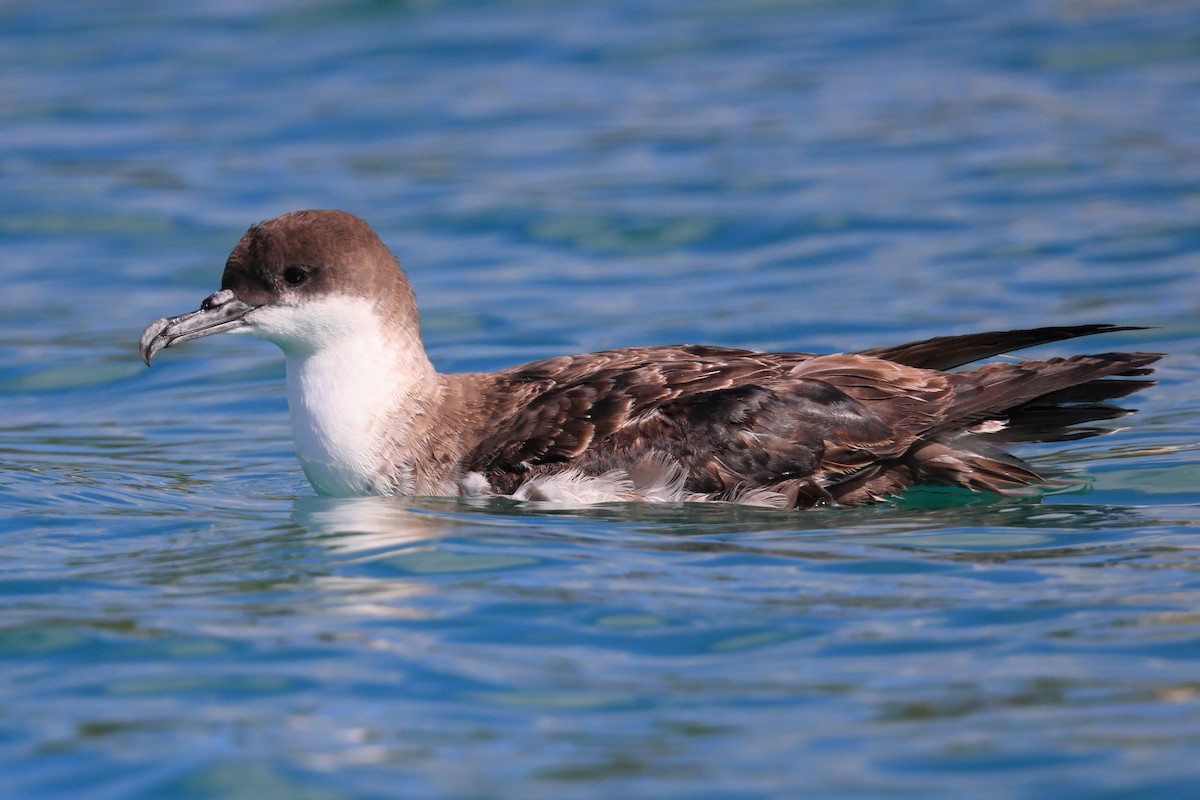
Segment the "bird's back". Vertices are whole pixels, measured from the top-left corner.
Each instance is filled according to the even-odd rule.
[[[874,502],[916,483],[941,483],[1004,494],[1042,480],[1035,470],[1001,448],[1018,443],[1083,438],[1103,431],[1088,424],[1128,412],[1107,402],[1146,387],[1150,381],[1120,379],[1143,375],[1159,354],[1120,353],[1023,362],[994,362],[971,371],[947,372],[926,365],[949,366],[1023,346],[1110,330],[1110,326],[1080,326],[947,337],[858,354],[759,353],[735,349],[693,346],[632,348],[538,361],[489,375],[480,400],[482,426],[463,458],[462,469],[485,477],[491,491],[538,499],[579,498],[581,486],[600,487],[617,499],[749,501],[788,507]]]

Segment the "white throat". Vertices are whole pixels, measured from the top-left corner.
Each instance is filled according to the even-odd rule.
[[[425,354],[417,331],[393,331],[378,314],[375,304],[363,298],[332,296],[293,306],[268,306],[254,312],[254,333],[278,344],[286,355],[287,392],[297,456],[312,486],[321,494],[344,496],[371,494],[412,493],[411,450],[405,446],[411,435],[414,416],[429,408],[430,399],[437,396],[437,376]]]

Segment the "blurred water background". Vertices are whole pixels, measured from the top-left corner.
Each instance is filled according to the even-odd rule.
[[[0,797],[11,798],[355,798],[1196,797],[1200,783],[1200,320],[1200,11],[1193,2],[1100,0],[995,3],[618,0],[611,2],[38,2],[0,2]],[[1043,447],[1036,463],[1073,470],[1075,488],[1028,503],[917,492],[882,507],[794,514],[721,507],[613,507],[568,511],[498,502],[315,499],[292,456],[278,351],[255,339],[214,337],[139,363],[135,341],[148,321],[194,308],[217,284],[225,256],[249,223],[305,206],[343,208],[367,218],[407,265],[421,301],[427,347],[441,370],[491,369],[554,354],[645,343],[703,342],[757,348],[841,351],[971,330],[1092,322],[1155,326],[1039,353],[1124,349],[1170,350],[1157,386],[1112,437]]]

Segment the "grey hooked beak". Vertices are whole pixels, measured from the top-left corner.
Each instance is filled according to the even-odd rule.
[[[158,351],[182,342],[222,332],[234,331],[248,326],[244,316],[257,308],[238,299],[231,290],[223,289],[204,299],[199,310],[169,318],[160,319],[147,326],[140,339],[140,354],[149,367],[152,358]]]

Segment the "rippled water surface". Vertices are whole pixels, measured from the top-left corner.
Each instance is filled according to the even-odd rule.
[[[1200,320],[1200,14],[1191,2],[1102,0],[998,3],[466,2],[65,3],[0,4],[0,796],[16,798],[353,798],[1196,797],[1200,778]],[[292,456],[279,352],[257,340],[216,337],[164,353],[149,371],[136,358],[137,335],[151,319],[191,309],[216,286],[225,255],[249,223],[301,207],[342,207],[368,218],[408,267],[421,300],[427,348],[441,370],[492,369],[551,354],[646,343],[709,342],[755,348],[854,349],[970,330],[1088,322],[1152,325],[1085,344],[1090,348],[1170,351],[1154,388],[1114,436],[1042,447],[1036,463],[1071,470],[1072,485],[1038,500],[994,500],[923,490],[881,507],[791,514],[729,507],[619,506],[567,510],[502,502],[314,498]]]

